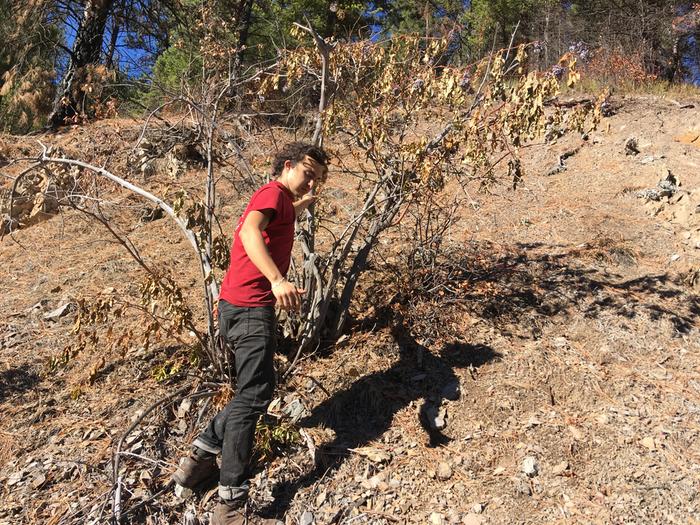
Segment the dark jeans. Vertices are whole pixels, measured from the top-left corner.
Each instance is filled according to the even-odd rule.
[[[222,458],[219,493],[225,499],[239,499],[247,492],[248,480],[251,476],[250,465],[256,425],[261,415],[265,413],[271,400],[275,382],[273,358],[276,346],[274,307],[236,307],[222,300],[218,305],[220,333],[233,349],[237,379],[235,396],[209,424],[193,444],[199,448],[212,453],[222,452]],[[227,492],[227,487],[235,490]]]

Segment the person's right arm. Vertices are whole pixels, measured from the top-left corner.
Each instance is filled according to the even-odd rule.
[[[277,267],[270,254],[265,243],[262,233],[268,225],[272,217],[272,211],[266,212],[254,210],[248,213],[239,233],[239,237],[248,256],[255,266],[273,285],[272,291],[279,305],[286,310],[299,310],[301,305],[301,296],[304,292],[285,279]]]

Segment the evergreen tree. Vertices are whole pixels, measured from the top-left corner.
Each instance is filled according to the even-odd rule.
[[[50,108],[54,90],[55,67],[62,47],[62,32],[57,22],[57,14],[53,2],[45,0],[35,0],[27,2],[16,0],[0,0],[0,41],[4,43],[0,48],[0,121],[4,130],[14,132],[26,132],[42,124]]]
[[[48,118],[49,125],[54,128],[64,124],[67,119],[75,115],[78,111],[78,103],[77,92],[88,73],[88,67],[98,63],[102,46],[106,23],[114,0],[87,0],[82,18],[76,34],[67,69],[57,91],[52,110]]]

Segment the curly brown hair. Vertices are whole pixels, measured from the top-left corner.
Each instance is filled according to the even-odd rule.
[[[272,164],[272,176],[277,177],[281,174],[284,168],[284,164],[288,159],[295,165],[307,156],[324,166],[326,173],[328,168],[329,156],[322,148],[308,143],[298,142],[293,142],[285,145],[276,155]]]

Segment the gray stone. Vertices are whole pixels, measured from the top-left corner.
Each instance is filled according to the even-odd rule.
[[[534,477],[538,475],[539,470],[539,466],[537,461],[534,456],[528,456],[523,459],[521,471],[529,477]]]
[[[37,470],[31,473],[32,478],[30,483],[33,488],[36,489],[40,488],[46,481],[46,477],[44,473]]]
[[[9,475],[7,479],[7,484],[8,486],[12,486],[18,483],[22,480],[24,474],[23,470],[19,470]]]
[[[669,198],[679,191],[681,184],[678,178],[672,174],[668,168],[664,168],[661,172],[661,179],[657,184],[657,188],[648,188],[637,193],[637,197],[652,201],[659,201],[664,198]]]
[[[144,222],[151,222],[159,220],[164,217],[164,213],[163,209],[156,205],[151,207],[145,208],[141,214],[140,219]]]
[[[637,139],[633,137],[626,140],[624,148],[626,155],[631,155],[633,156],[639,154],[640,152]]]
[[[662,154],[660,155],[652,155],[643,157],[640,161],[640,163],[644,165],[653,163],[654,162],[658,160],[666,158],[664,157],[666,156]]]
[[[45,320],[49,320],[54,321],[68,314],[73,308],[72,303],[67,303],[52,311],[47,313],[43,316]]]
[[[432,419],[432,424],[435,429],[440,430],[444,429],[446,426],[446,422],[444,418],[439,415]]]
[[[36,310],[43,310],[43,307],[48,304],[49,300],[44,298],[30,307],[27,311],[28,312],[32,312]]]
[[[315,522],[315,518],[313,513],[309,511],[305,511],[301,516],[299,520],[299,524],[302,525],[313,525],[317,522]]]
[[[175,494],[178,498],[183,500],[191,497],[193,493],[194,492],[190,489],[176,484],[175,487]]]
[[[446,426],[447,411],[445,407],[439,407],[427,401],[426,403],[421,409],[421,415],[424,419],[433,429],[440,430],[444,429]]]
[[[184,418],[189,412],[191,408],[192,404],[192,399],[190,398],[185,398],[179,406],[177,410],[177,417],[180,418]]]
[[[283,408],[282,412],[290,418],[293,423],[297,422],[303,417],[309,413],[303,403],[298,399],[294,399]]]
[[[567,169],[565,165],[561,164],[555,164],[546,172],[546,176],[550,177],[563,172]]]
[[[439,480],[444,481],[448,480],[453,476],[453,471],[449,464],[445,462],[440,462],[437,469],[436,475]]]
[[[569,344],[567,339],[564,337],[557,337],[553,339],[553,343],[555,347],[560,348],[566,348]]]
[[[678,178],[672,174],[672,172],[667,168],[662,169],[660,174],[662,178],[658,183],[659,188],[668,190],[672,192],[677,191],[681,184]]]

